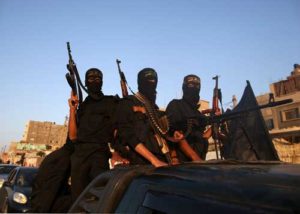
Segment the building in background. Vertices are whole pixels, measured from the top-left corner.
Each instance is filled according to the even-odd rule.
[[[262,113],[271,137],[280,156],[281,160],[300,163],[300,65],[294,64],[294,69],[291,73],[286,79],[270,84],[270,93],[272,93],[276,102],[285,99],[293,99],[292,103],[287,104],[270,108],[262,109]],[[268,103],[270,99],[269,93],[257,96],[257,100],[260,105]]]
[[[270,108],[263,109],[261,110],[267,126],[270,131],[271,137],[280,137],[284,138],[289,141],[295,143],[300,142],[300,65],[296,64],[294,66],[294,71],[292,71],[290,76],[288,76],[286,80],[283,80],[270,84],[270,91],[274,96],[275,101],[278,101],[286,99],[292,99],[294,102],[287,104]],[[269,102],[269,94],[264,94],[257,97],[257,100],[260,105],[265,104]]]
[[[272,110],[273,115],[274,129],[281,129],[288,128],[296,126],[300,127],[300,113],[299,115],[300,109],[300,65],[296,64],[294,66],[295,68],[291,75],[286,78],[288,79],[271,84],[270,89],[272,94],[273,92],[275,100],[293,99],[293,102],[291,104],[287,104],[282,106],[274,107]]]
[[[23,137],[23,142],[30,145],[35,146],[49,146],[54,147],[54,150],[61,147],[65,142],[67,134],[67,126],[66,124],[62,125],[58,125],[54,122],[50,122],[30,121],[26,124],[25,131]]]
[[[200,105],[199,110],[202,111],[210,108],[209,105],[209,101],[204,100],[200,100],[200,104],[199,102]]]
[[[26,125],[22,140],[18,142],[11,142],[7,152],[2,152],[1,157],[4,163],[8,162],[25,166],[39,166],[42,161],[46,155],[59,148],[63,146],[66,141],[67,133],[68,129],[67,124],[68,119],[67,117],[64,125],[59,125],[54,122],[29,121]]]

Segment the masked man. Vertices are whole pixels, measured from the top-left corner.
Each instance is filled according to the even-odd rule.
[[[198,110],[199,106],[200,94],[199,96],[201,85],[199,76],[193,75],[189,75],[185,77],[182,85],[183,95],[182,99],[175,99],[170,102],[167,107],[166,112],[167,113],[171,128],[171,132],[178,132],[183,134],[187,137],[185,139],[190,146],[197,154],[202,160],[205,160],[206,155],[208,147],[208,140],[202,136],[205,128],[206,122],[205,116]],[[180,145],[173,144],[177,153],[178,157],[180,161],[187,161],[191,160],[186,153],[183,153],[180,148]]]
[[[120,103],[118,110],[118,129],[120,141],[127,150],[127,155],[125,155],[129,160],[131,164],[151,164],[157,167],[168,165],[167,164],[169,152],[165,142],[162,136],[166,131],[163,123],[160,119],[162,115],[155,103],[157,94],[156,89],[158,80],[156,71],[151,68],[145,68],[138,73],[138,91],[136,94],[125,97]]]
[[[113,141],[113,134],[115,127],[115,113],[118,103],[118,98],[111,96],[105,96],[102,92],[102,73],[99,69],[91,68],[86,72],[85,81],[89,94],[77,110],[78,98],[72,95],[69,101],[70,110],[69,133],[69,137],[74,143],[74,152],[71,157],[71,184],[72,200],[74,201],[92,180],[101,173],[109,169],[109,163],[108,161],[111,155],[109,148],[108,143]]]

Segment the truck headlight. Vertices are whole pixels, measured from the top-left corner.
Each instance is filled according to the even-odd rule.
[[[21,204],[26,204],[27,202],[27,198],[24,194],[19,192],[15,192],[13,195],[13,201],[14,201]]]
[[[0,178],[0,189],[2,187],[5,180],[2,178]]]

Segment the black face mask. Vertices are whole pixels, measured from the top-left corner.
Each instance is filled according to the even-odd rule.
[[[92,83],[88,83],[87,86],[88,92],[95,94],[100,93],[101,93],[102,86],[102,82],[90,82]]]
[[[197,88],[189,88],[187,87],[183,89],[183,99],[187,101],[187,102],[193,106],[197,106],[200,99],[200,95],[199,94],[200,90]]]
[[[139,88],[139,92],[143,94],[148,99],[153,103],[155,103],[156,99],[156,94],[157,94],[156,90],[156,86],[153,86],[155,85],[150,83],[146,83],[144,84],[140,87]]]
[[[157,76],[156,72],[152,69],[144,69],[138,73],[138,88],[139,92],[143,94],[147,99],[153,103],[155,103],[156,99],[156,94],[157,94],[156,90],[157,84]]]
[[[99,70],[89,70],[86,75],[86,85],[89,93],[96,95],[101,94],[103,93],[101,92],[102,86],[102,72],[101,74]]]
[[[200,94],[199,96],[201,84],[200,83],[200,79],[198,76],[194,75],[189,75],[184,78],[183,87],[182,86],[183,92],[183,99],[187,101],[190,105],[197,107],[200,99]]]

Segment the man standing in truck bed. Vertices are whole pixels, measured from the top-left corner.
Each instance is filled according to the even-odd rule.
[[[130,164],[151,164],[158,167],[167,165],[168,160],[166,158],[169,154],[165,144],[160,146],[158,140],[163,140],[157,128],[165,129],[159,126],[162,124],[155,124],[160,127],[156,127],[152,122],[157,123],[159,119],[162,115],[155,103],[156,99],[156,89],[158,80],[156,71],[151,68],[143,68],[138,74],[138,91],[136,94],[125,97],[120,103],[118,110],[118,132],[120,140],[124,148],[126,148],[128,155],[125,156],[129,158]],[[151,117],[155,118],[152,120],[149,118]]]
[[[186,133],[186,140],[192,148],[198,155],[202,160],[205,160],[206,155],[208,148],[208,142],[207,138],[203,137],[203,133],[205,128],[206,122],[205,116],[198,110],[199,106],[200,94],[199,96],[201,86],[200,79],[198,76],[192,74],[184,77],[183,86],[182,84],[183,95],[182,99],[175,99],[170,102],[166,108],[166,112],[170,121],[171,127],[171,131],[178,131],[182,133]],[[178,144],[173,144],[178,155],[178,158],[182,161],[190,161],[191,159],[187,157],[184,153],[182,153],[178,147]],[[187,123],[189,119],[191,122]]]
[[[96,68],[91,68],[86,72],[85,81],[89,94],[77,110],[77,106],[78,100],[76,96],[71,95],[71,99],[69,101],[70,110],[69,133],[69,137],[74,143],[74,152],[71,158],[71,184],[72,200],[75,200],[89,183],[99,174],[109,169],[109,163],[108,161],[111,156],[108,143],[113,141],[113,134],[115,127],[115,113],[118,103],[118,98],[111,96],[107,96],[102,93],[102,82],[103,76],[101,71]]]

